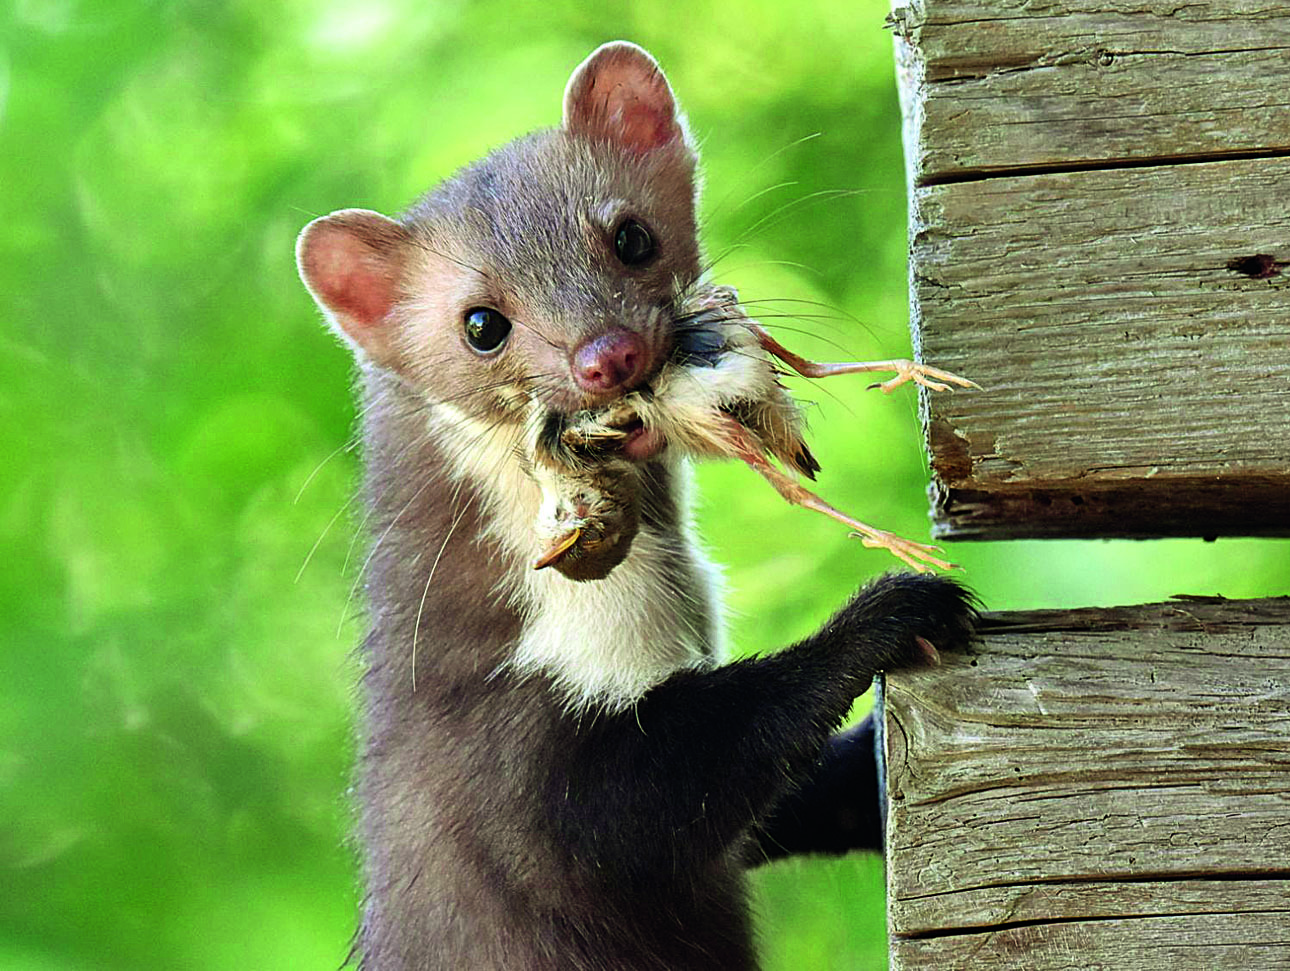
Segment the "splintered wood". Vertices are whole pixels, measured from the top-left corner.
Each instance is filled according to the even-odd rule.
[[[949,372],[907,360],[836,363],[812,362],[789,351],[744,312],[731,288],[711,287],[696,292],[678,315],[673,353],[647,388],[632,392],[606,408],[561,419],[554,429],[552,416],[538,409],[531,423],[531,465],[546,497],[538,533],[546,539],[534,568],[555,567],[576,580],[602,577],[625,555],[637,525],[617,522],[638,497],[638,470],[621,456],[628,443],[647,434],[660,444],[692,457],[741,460],[768,481],[785,500],[831,517],[846,526],[867,546],[886,549],[916,571],[953,568],[936,546],[912,541],[869,525],[835,508],[800,483],[798,475],[813,479],[819,467],[804,440],[799,408],[779,381],[783,365],[808,379],[855,373],[894,372],[894,378],[869,386],[888,393],[909,382],[938,392],[977,384]]]
[[[1290,598],[1243,602],[1190,598],[1143,607],[1024,612],[987,616],[982,640],[968,655],[943,654],[941,666],[886,675],[882,711],[886,770],[888,885],[893,971],[966,969],[1163,971],[1290,968]]]

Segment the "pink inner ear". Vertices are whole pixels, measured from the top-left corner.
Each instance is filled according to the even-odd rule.
[[[671,113],[661,114],[650,104],[636,99],[628,92],[619,93],[621,89],[610,94],[608,101],[608,123],[611,128],[617,127],[617,140],[640,152],[650,151],[663,146],[679,135],[679,130],[674,124]]]
[[[369,328],[381,323],[397,301],[397,288],[401,271],[401,263],[386,226],[364,226],[349,220],[339,220],[318,224],[303,255],[302,269],[311,288],[322,303],[343,319],[341,323],[356,339],[351,327]]]
[[[376,324],[386,316],[395,303],[393,292],[396,281],[394,274],[368,251],[363,251],[360,243],[342,256],[334,251],[328,256],[336,261],[323,283],[323,297],[338,311],[354,318],[356,322],[368,326]]]
[[[575,73],[566,92],[565,125],[570,132],[621,146],[637,154],[642,154],[662,147],[683,137],[671,89],[662,73],[649,55],[633,45],[618,43],[599,48]]]

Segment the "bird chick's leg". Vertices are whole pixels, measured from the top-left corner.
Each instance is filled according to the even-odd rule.
[[[804,377],[819,378],[840,374],[871,372],[896,372],[896,377],[884,382],[873,384],[869,388],[881,388],[884,393],[890,393],[898,387],[910,381],[934,391],[951,390],[950,384],[980,389],[976,383],[947,371],[905,359],[868,362],[817,362],[806,359],[786,349],[763,327],[754,323],[752,327],[762,348]]]
[[[796,480],[773,465],[767,458],[763,447],[753,434],[733,418],[723,414],[720,420],[722,437],[731,455],[743,461],[764,477],[788,502],[820,512],[850,527],[866,547],[887,549],[917,572],[929,572],[932,566],[947,569],[955,568],[955,564],[934,555],[941,551],[939,547],[907,540],[889,532],[872,527],[841,512],[802,486]]]

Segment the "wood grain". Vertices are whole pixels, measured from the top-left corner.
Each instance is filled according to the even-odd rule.
[[[1255,253],[1290,263],[1290,159],[1233,161],[1125,170],[1004,177],[915,189],[912,201],[911,303],[918,353],[926,361],[973,378],[987,390],[924,397],[924,416],[932,459],[935,536],[958,539],[1039,536],[1290,535],[1290,276],[1254,277],[1230,266]]]
[[[1020,613],[991,617],[983,640],[969,655],[947,656],[939,669],[891,674],[885,679],[883,709],[890,926],[894,971],[928,968],[1153,968],[1290,968],[1290,598],[1244,602],[1191,598],[1145,607]]]
[[[891,15],[906,119],[906,147],[913,183],[921,185],[1003,172],[1087,166],[1104,167],[1147,160],[1211,159],[1232,156],[1290,154],[1290,8],[1280,0],[1226,0],[1220,3],[1190,3],[1179,0],[1060,0],[1037,4],[1028,0],[898,2]]]

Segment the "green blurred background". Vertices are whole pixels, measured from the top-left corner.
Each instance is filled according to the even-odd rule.
[[[335,0],[143,2],[11,0],[0,19],[0,610],[0,969],[335,969],[344,958],[360,895],[347,828],[357,622],[346,606],[356,574],[352,422],[349,357],[323,329],[292,267],[293,237],[312,216],[349,205],[396,211],[450,170],[527,129],[556,123],[566,75],[600,41],[630,37],[658,55],[686,107],[706,158],[705,234],[720,277],[751,299],[813,301],[757,304],[795,350],[829,358],[907,353],[904,200],[898,112],[884,0],[687,0],[626,4]],[[702,524],[713,554],[728,565],[734,641],[742,651],[771,649],[811,630],[860,579],[894,566],[887,554],[865,550],[824,518],[788,508],[746,468],[702,469]],[[1287,544],[1227,539],[1218,543],[992,543],[951,549],[991,608],[1141,602],[1180,592],[1257,596],[1290,589]],[[801,390],[810,399],[822,494],[861,517],[911,536],[926,535],[925,471],[912,393],[865,395],[862,377]],[[885,961],[880,860],[794,861],[759,872],[756,887],[769,969],[881,969]]]

